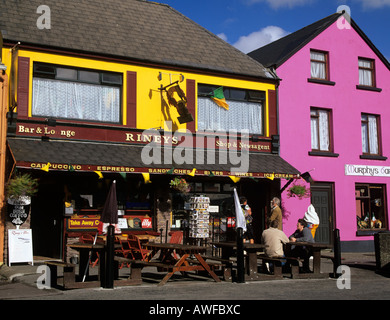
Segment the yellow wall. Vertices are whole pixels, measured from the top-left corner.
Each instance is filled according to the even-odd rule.
[[[32,75],[34,62],[43,62],[68,66],[94,69],[104,71],[110,71],[123,73],[122,106],[126,106],[126,89],[127,85],[126,72],[131,71],[137,73],[137,128],[141,129],[158,128],[171,129],[165,125],[167,120],[173,121],[173,127],[185,130],[186,124],[179,124],[177,120],[178,114],[175,107],[170,106],[168,116],[162,112],[161,93],[158,89],[162,86],[170,85],[170,77],[173,82],[179,79],[180,72],[165,69],[145,67],[122,63],[118,63],[60,55],[29,51],[23,50],[19,50],[18,57],[26,57],[30,58],[30,93],[32,92]],[[205,75],[183,72],[185,80],[179,84],[181,88],[186,93],[186,79],[191,79],[199,83],[214,85],[256,90],[262,90],[267,93],[265,110],[266,128],[266,136],[269,136],[268,113],[268,90],[275,90],[275,85],[271,84]],[[3,48],[3,62],[9,69],[11,65],[11,52],[9,48]],[[122,108],[123,112],[122,118],[126,126],[126,108]],[[32,95],[30,94],[29,109],[29,115],[31,116]],[[162,74],[162,81],[158,79],[160,71]],[[194,117],[196,120],[196,113]]]

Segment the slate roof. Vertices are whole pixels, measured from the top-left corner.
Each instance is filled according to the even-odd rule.
[[[172,66],[186,67],[224,73],[261,78],[276,79],[273,75],[259,63],[183,15],[168,5],[142,0],[0,0],[0,29],[3,34],[4,42],[15,43],[20,40],[21,45],[34,45],[65,50],[124,58],[136,61],[148,62]],[[44,12],[37,13],[37,8],[42,5],[47,5],[50,9],[51,20],[50,29],[38,29],[37,20]]]
[[[308,43],[316,37],[322,32],[334,23],[344,14],[342,13],[335,13],[333,14],[290,34],[267,45],[248,53],[248,55],[261,63],[266,67],[272,68],[277,68],[281,65],[297,52]],[[390,70],[390,64],[388,61],[352,19],[350,19],[352,28],[356,31],[371,48]]]
[[[169,169],[173,166],[177,169],[186,169],[191,170],[195,167],[199,170],[231,171],[232,167],[236,168],[240,165],[228,163],[219,163],[218,152],[215,153],[215,159],[214,164],[207,163],[207,152],[203,152],[203,164],[199,164],[199,154],[193,152],[193,162],[180,164],[173,162],[173,164],[153,164],[147,165],[142,161],[141,154],[143,146],[106,143],[98,143],[80,142],[56,140],[44,141],[36,139],[20,138],[9,138],[8,142],[16,161],[44,163],[50,162],[51,163],[111,166],[128,166],[138,168],[165,168]],[[254,153],[249,153],[249,168],[248,172],[257,173],[275,173],[299,175],[299,171],[293,167],[278,155],[274,154]],[[164,154],[162,153],[162,159],[164,159]]]

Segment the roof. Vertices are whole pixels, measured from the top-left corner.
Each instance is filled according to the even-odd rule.
[[[117,57],[150,63],[155,63],[170,66],[188,67],[198,69],[260,78],[275,79],[273,75],[259,63],[177,11],[168,5],[142,0],[44,0],[21,0],[11,1],[1,2],[0,19],[0,29],[3,34],[4,42],[12,43],[21,42],[21,46],[28,45],[86,53],[90,53],[112,57]],[[42,23],[49,23],[44,19],[44,14],[49,14],[48,10],[37,12],[37,8],[43,4],[50,9],[50,29],[38,29],[37,20],[41,17]]]
[[[100,143],[80,142],[57,140],[43,141],[39,139],[19,138],[9,138],[8,142],[18,166],[31,168],[31,163],[47,164],[49,161],[52,165],[57,164],[57,170],[67,169],[62,165],[81,165],[81,171],[94,171],[101,167],[100,171],[116,172],[123,168],[133,167],[135,172],[148,172],[149,168],[156,169],[165,169],[169,170],[172,168],[192,171],[194,167],[197,169],[197,174],[205,175],[212,171],[225,172],[222,175],[228,176],[232,168],[237,168],[238,164],[233,164],[225,159],[219,160],[219,153],[215,152],[215,161],[207,161],[207,152],[194,152],[188,163],[175,163],[174,158],[172,164],[157,163],[145,164],[142,157],[143,146],[106,143]],[[256,153],[249,153],[249,173],[253,173],[254,177],[260,177],[265,173],[272,174],[272,173],[298,176],[300,172],[276,154]],[[161,152],[170,151],[167,147]],[[153,154],[158,154],[157,150],[153,150]],[[165,159],[163,152],[160,159]],[[103,166],[108,170],[102,170]],[[159,173],[166,173],[165,170]],[[62,167],[58,167],[60,163]]]
[[[335,13],[301,29],[267,45],[248,53],[249,56],[263,64],[265,66],[270,68],[272,67],[277,68],[307,44],[339,19],[342,15],[348,13],[343,13]],[[388,61],[352,19],[350,19],[352,28],[356,31],[371,48],[390,70],[390,65]]]

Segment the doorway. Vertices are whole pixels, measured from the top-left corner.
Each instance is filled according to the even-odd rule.
[[[63,200],[64,196],[62,184],[52,179],[41,179],[37,196],[33,199],[31,215],[31,226],[33,237],[33,252],[34,256],[40,256],[52,258],[62,258],[62,240],[63,218]]]
[[[315,183],[311,185],[311,201],[319,217],[320,223],[317,229],[315,236],[315,242],[329,244],[333,243],[333,233],[334,211],[334,188],[333,184],[329,183]]]

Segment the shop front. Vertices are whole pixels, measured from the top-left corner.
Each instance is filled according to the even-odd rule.
[[[157,241],[169,241],[171,231],[183,231],[185,241],[225,240],[234,237],[233,187],[237,188],[239,194],[246,197],[253,213],[256,242],[260,242],[261,233],[264,228],[271,198],[278,195],[280,191],[280,180],[299,178],[299,172],[285,161],[276,153],[272,153],[272,139],[266,139],[248,143],[252,150],[256,148],[262,152],[245,151],[241,150],[235,156],[247,157],[247,165],[242,172],[233,170],[238,165],[226,148],[221,148],[228,137],[221,137],[214,142],[220,147],[214,149],[184,147],[186,139],[178,139],[178,145],[183,146],[181,153],[187,153],[186,161],[180,161],[174,146],[151,145],[150,142],[139,143],[91,142],[70,140],[23,137],[9,137],[8,142],[14,158],[17,172],[28,172],[39,179],[39,192],[32,198],[30,226],[33,234],[34,255],[66,259],[72,258],[72,253],[67,250],[67,244],[78,241],[83,234],[96,234],[101,212],[113,179],[117,181],[118,227],[123,234],[131,233],[150,237]],[[200,197],[207,198],[207,220],[202,227],[207,227],[207,234],[199,236],[191,232],[191,203]],[[175,178],[184,179],[189,188],[184,191],[173,188],[172,182]],[[173,154],[172,161],[156,161],[156,154],[161,155],[161,159],[168,159],[167,154]],[[165,141],[164,136],[156,130],[154,140]],[[215,154],[214,162],[209,160],[210,152]],[[133,134],[133,138],[141,135],[141,131]],[[61,130],[57,127],[49,130]],[[149,152],[149,158],[144,155]]]

